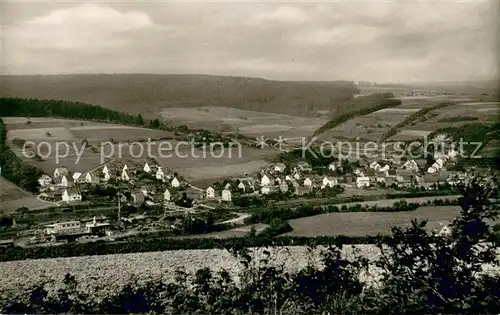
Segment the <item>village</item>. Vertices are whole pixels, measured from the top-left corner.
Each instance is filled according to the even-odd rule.
[[[118,206],[118,222],[132,221],[124,212],[120,213],[120,209],[131,208],[146,210],[160,208],[160,212],[182,214],[216,213],[222,209],[237,214],[246,211],[235,201],[243,197],[251,197],[255,199],[281,199],[291,200],[309,198],[330,198],[344,192],[354,196],[363,195],[363,191],[369,191],[373,194],[389,189],[405,192],[411,191],[437,190],[452,186],[466,177],[465,173],[447,170],[457,161],[458,152],[451,150],[446,153],[434,156],[432,165],[425,159],[349,159],[331,162],[327,165],[313,167],[306,161],[289,161],[273,163],[254,174],[244,174],[240,177],[228,179],[222,182],[215,182],[207,187],[197,187],[188,182],[179,174],[159,165],[153,158],[143,163],[131,160],[114,160],[86,173],[72,172],[66,167],[57,167],[51,176],[44,174],[39,178],[40,190],[39,198],[60,207],[80,205],[86,204],[90,207],[106,204],[113,207]],[[45,224],[44,234],[52,241],[69,241],[90,237],[110,237],[113,233],[110,218],[101,217],[98,221],[95,216],[83,223],[77,220]],[[232,222],[236,219],[224,222]]]

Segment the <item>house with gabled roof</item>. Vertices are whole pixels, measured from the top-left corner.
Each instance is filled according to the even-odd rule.
[[[65,167],[55,168],[53,175],[54,178],[58,178],[69,174],[69,172],[67,168]]]
[[[147,173],[150,173],[151,172],[151,168],[147,162],[146,162],[143,168],[143,171]]]
[[[178,177],[174,177],[171,182],[171,186],[175,188],[180,187],[180,183],[178,179],[176,178]]]
[[[74,183],[81,183],[83,178],[82,173],[80,172],[76,172],[72,174],[72,179]]]
[[[369,177],[359,176],[356,179],[356,186],[359,188],[369,187],[370,185],[370,179]]]
[[[306,187],[312,187],[313,182],[312,181],[309,177],[306,177],[303,182],[303,186]]]
[[[206,190],[206,198],[208,199],[215,198],[215,189],[211,186],[209,186]]]
[[[72,189],[65,189],[63,193],[61,198],[63,202],[72,202],[81,201],[82,199],[82,197],[81,190],[74,188]]]
[[[99,181],[98,177],[94,175],[91,173],[87,172],[85,175],[85,183],[92,184],[97,184]]]
[[[286,167],[286,165],[285,164],[280,162],[281,163],[277,163],[274,167],[274,171],[279,173],[283,173],[285,171]]]
[[[270,185],[274,183],[274,179],[266,174],[263,174],[260,181],[260,185],[262,186],[266,186]]]
[[[328,165],[328,169],[331,171],[335,171],[336,170],[336,166],[334,162],[333,162]]]
[[[168,188],[167,187],[163,193],[163,197],[164,201],[170,201],[171,199],[171,194]]]
[[[128,182],[130,179],[129,175],[128,174],[126,169],[123,169],[120,177],[122,181]]]
[[[102,170],[102,172],[105,176],[105,174],[109,174],[109,170],[107,166],[105,164]]]
[[[228,202],[232,200],[232,195],[230,189],[224,189],[223,191],[222,189],[221,197],[222,201],[228,201]]]
[[[165,178],[165,174],[161,167],[158,167],[155,174],[156,179],[163,181]]]

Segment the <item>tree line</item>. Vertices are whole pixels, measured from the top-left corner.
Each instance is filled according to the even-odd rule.
[[[26,190],[34,193],[38,191],[39,185],[38,180],[43,172],[38,168],[26,163],[11,150],[6,143],[6,136],[7,132],[6,127],[2,119],[0,119],[0,156],[1,176],[9,181]],[[4,108],[2,104],[0,108]]]

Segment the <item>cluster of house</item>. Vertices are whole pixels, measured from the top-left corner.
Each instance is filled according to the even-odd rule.
[[[295,195],[302,195],[308,193],[317,188],[321,189],[332,188],[339,184],[337,178],[330,176],[322,176],[311,174],[312,170],[311,166],[306,162],[299,162],[288,175],[285,175],[286,165],[283,163],[278,163],[266,169],[261,170],[256,177],[246,177],[237,179],[236,183],[236,187],[232,187],[230,183],[226,184],[220,195],[217,195],[215,189],[211,186],[206,189],[206,199],[214,199],[219,197],[223,201],[232,201],[232,189],[236,189],[242,193],[248,194],[267,195],[278,192],[285,193],[290,192]],[[336,166],[332,163],[329,167],[331,171],[335,170]]]
[[[60,167],[55,169],[52,177],[48,175],[44,174],[38,180],[41,191],[55,191],[54,196],[60,196],[61,202],[73,202],[82,200],[82,185],[87,184],[93,184],[106,183],[113,179],[128,183],[135,184],[138,180],[138,170],[131,170],[126,163],[122,166],[112,168],[105,165],[99,170],[84,173],[78,172],[71,172],[65,167]],[[177,188],[181,186],[181,182],[176,175],[171,173],[160,166],[151,166],[146,162],[141,170],[151,177],[163,183],[170,185],[170,187]],[[146,191],[151,191],[144,187],[135,191],[132,195],[135,196],[143,195],[147,196]],[[164,195],[166,196],[170,193],[165,191]]]
[[[401,188],[420,187],[427,189],[431,189],[436,185],[448,184],[452,185],[463,179],[464,174],[456,172],[448,172],[445,167],[446,163],[456,158],[457,152],[451,151],[446,154],[437,155],[434,164],[425,171],[425,164],[419,163],[412,159],[401,161],[390,160],[366,162],[363,166],[355,169],[352,174],[348,174],[341,176],[322,176],[313,173],[310,165],[306,162],[300,162],[285,176],[286,165],[282,163],[275,164],[270,168],[264,169],[255,177],[247,177],[238,179],[236,188],[241,192],[265,195],[275,192],[285,193],[290,192],[295,195],[302,195],[318,189],[332,188],[336,186],[363,188],[379,185],[391,186],[395,185]],[[231,201],[231,194],[233,190],[232,184],[227,184],[220,194],[221,201]],[[337,168],[341,168],[342,162],[333,162],[327,166],[327,174],[333,174]],[[207,187],[206,192],[207,199],[216,198],[216,193],[214,187]]]

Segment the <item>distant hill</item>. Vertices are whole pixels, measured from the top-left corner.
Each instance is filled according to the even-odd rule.
[[[67,100],[93,104],[135,115],[140,114],[146,117],[157,116],[160,109],[164,108],[179,107],[222,106],[263,112],[284,113],[292,115],[313,116],[322,111],[334,109],[336,104],[352,98],[353,93],[359,92],[351,81],[318,82],[275,81],[256,78],[201,75],[166,75],[144,74],[84,74],[80,75],[44,75],[22,76],[0,76],[1,97],[14,97]]]

